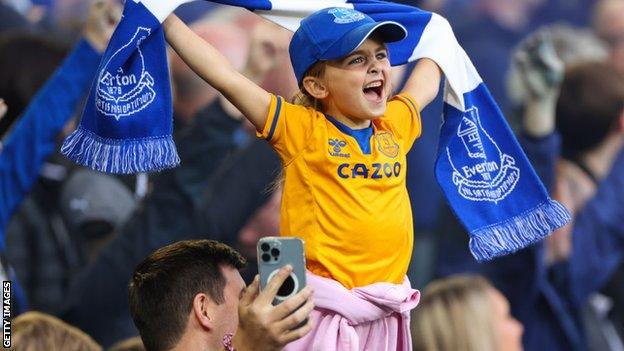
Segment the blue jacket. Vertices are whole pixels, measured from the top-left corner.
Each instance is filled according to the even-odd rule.
[[[599,290],[609,279],[618,266],[624,253],[624,226],[620,223],[624,217],[624,151],[615,162],[609,176],[599,184],[598,191],[593,199],[587,203],[582,211],[576,215],[572,234],[572,252],[568,261],[547,267],[544,258],[544,244],[540,243],[512,255],[495,260],[487,264],[477,265],[465,247],[459,248],[456,235],[452,239],[445,233],[440,250],[446,256],[439,261],[438,270],[441,275],[465,272],[475,272],[487,276],[509,299],[512,312],[524,325],[523,343],[526,351],[554,351],[587,350],[587,344],[580,319],[580,312],[590,294]],[[526,153],[544,182],[547,186],[553,184],[555,163],[559,155],[559,144],[555,134],[540,140],[526,140],[523,144]]]
[[[5,252],[5,230],[7,223],[38,177],[40,169],[47,157],[55,151],[57,136],[67,122],[72,116],[77,106],[87,91],[94,76],[101,57],[86,41],[81,40],[59,68],[34,97],[7,138],[0,153],[0,252]],[[22,311],[26,308],[24,296],[20,296],[21,290],[14,280],[13,288],[18,302],[18,309]]]

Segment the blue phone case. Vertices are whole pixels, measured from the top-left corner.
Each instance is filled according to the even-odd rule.
[[[293,268],[291,275],[281,286],[273,302],[275,306],[303,289],[306,285],[306,278],[304,248],[304,243],[302,239],[290,237],[265,237],[260,239],[257,245],[257,251],[258,269],[260,277],[260,289],[263,290],[274,275],[286,264],[290,264]]]

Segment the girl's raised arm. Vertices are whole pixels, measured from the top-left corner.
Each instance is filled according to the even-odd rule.
[[[259,130],[264,128],[270,104],[270,94],[234,69],[230,62],[223,55],[193,32],[176,15],[172,14],[163,22],[166,38],[169,43],[178,54],[188,65],[198,75],[222,94]]]
[[[411,95],[417,102],[421,111],[431,102],[435,99],[438,93],[442,72],[436,63],[432,60],[428,58],[422,58],[417,63],[410,75],[404,87],[403,91]]]

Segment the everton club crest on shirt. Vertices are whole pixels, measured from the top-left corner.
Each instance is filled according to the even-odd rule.
[[[377,142],[378,149],[381,153],[389,157],[394,158],[398,156],[400,149],[398,143],[393,139],[393,135],[390,132],[384,131],[374,135]]]
[[[97,90],[95,98],[95,104],[98,111],[104,115],[110,116],[118,120],[122,117],[131,115],[147,107],[154,99],[156,95],[153,88],[154,84],[154,79],[145,68],[145,63],[142,51],[140,45],[150,35],[150,28],[138,27],[134,35],[127,43],[114,53],[101,71],[98,79]],[[140,55],[139,67],[120,67],[114,71],[109,71],[108,64],[115,59],[115,56],[127,54],[123,51],[133,52],[132,55]]]
[[[501,152],[498,146],[482,126],[476,106],[464,112],[462,120],[457,129],[457,135],[462,141],[465,153],[452,155],[447,146],[447,156],[453,169],[452,179],[460,195],[468,200],[477,201],[490,201],[496,203],[502,200],[513,191],[520,177],[520,170],[516,167],[514,158]]]

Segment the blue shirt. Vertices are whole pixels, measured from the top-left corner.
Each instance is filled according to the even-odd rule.
[[[40,168],[49,155],[55,151],[57,136],[68,120],[72,117],[77,105],[88,90],[97,69],[101,57],[86,41],[81,40],[59,68],[38,92],[34,97],[6,139],[0,154],[0,252],[5,252],[5,229],[9,220],[31,188],[39,175]],[[20,294],[19,285],[14,281],[13,286],[20,310],[25,308],[25,300]]]

